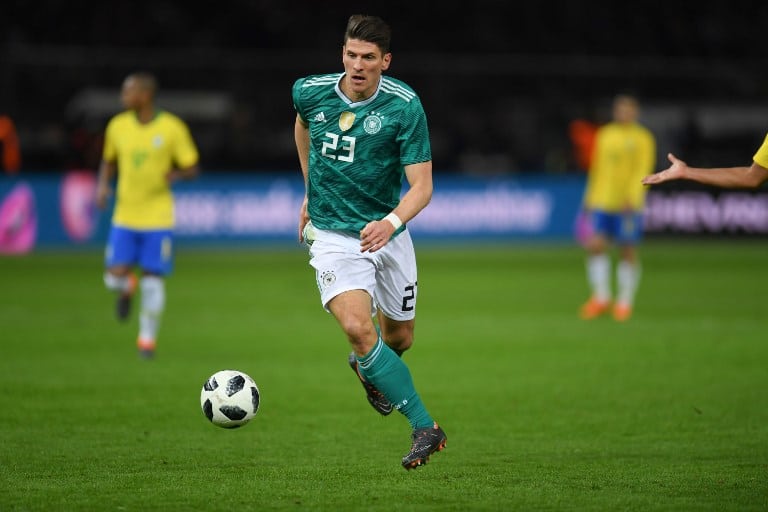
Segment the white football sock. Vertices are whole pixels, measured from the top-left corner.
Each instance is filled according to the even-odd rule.
[[[161,317],[164,310],[165,302],[165,296],[164,279],[157,276],[143,276],[140,281],[141,291],[141,303],[139,339],[156,341],[159,329]]]
[[[128,276],[118,276],[113,274],[109,272],[105,272],[103,277],[106,288],[112,291],[119,292],[124,292],[128,290],[130,286],[130,281]]]
[[[606,302],[611,299],[610,286],[610,257],[606,254],[598,254],[596,255],[589,255],[587,259],[587,270],[588,280],[592,290],[592,297],[602,302]]]
[[[641,269],[639,264],[626,261],[621,261],[617,267],[618,302],[629,306],[633,305],[635,294],[639,284],[641,273]]]

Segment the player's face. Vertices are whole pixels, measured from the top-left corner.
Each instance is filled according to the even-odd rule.
[[[391,53],[383,54],[376,44],[355,39],[348,39],[343,47],[343,62],[346,73],[341,84],[342,91],[351,99],[358,101],[363,100],[373,95],[377,87],[382,73],[388,69],[391,59]]]
[[[623,98],[615,101],[613,108],[613,116],[615,121],[621,123],[632,123],[637,119],[639,112],[639,106],[634,100]]]
[[[123,83],[121,93],[121,100],[125,108],[131,110],[137,109],[144,105],[146,98],[146,90],[139,81],[129,76]]]

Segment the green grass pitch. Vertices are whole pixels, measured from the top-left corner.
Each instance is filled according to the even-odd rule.
[[[383,419],[371,409],[345,360],[350,349],[331,316],[321,309],[312,271],[301,248],[177,249],[176,268],[167,285],[168,302],[155,361],[139,360],[135,346],[137,314],[123,325],[114,319],[113,296],[102,287],[100,250],[47,252],[0,259],[0,510],[172,511],[307,510],[339,511],[594,510],[746,511],[768,509],[768,245],[764,242],[667,242],[649,239],[641,248],[644,273],[634,317],[624,325],[605,317],[588,323],[578,319],[576,310],[587,294],[581,252],[575,246],[482,245],[451,248],[417,242],[420,272],[416,344],[405,356],[426,406],[448,433],[448,446],[425,467],[407,473],[399,464],[410,444],[408,423],[399,413]],[[200,387],[210,374],[225,367],[243,370],[255,378],[263,395],[260,411],[249,425],[231,432],[209,424],[199,408]]]

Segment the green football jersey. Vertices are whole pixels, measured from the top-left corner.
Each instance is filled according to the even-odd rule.
[[[339,86],[343,73],[308,76],[296,81],[292,91],[294,106],[299,116],[309,127],[310,143],[307,191],[309,216],[316,228],[359,232],[369,221],[381,219],[399,204],[405,165],[431,161],[431,151],[426,117],[419,98],[411,88],[399,80],[382,76],[376,92],[365,101],[353,102],[342,93]]]

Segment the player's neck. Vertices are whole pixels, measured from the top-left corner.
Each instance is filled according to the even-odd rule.
[[[345,74],[342,78],[339,87],[341,91],[347,98],[353,102],[359,102],[367,100],[375,94],[378,88],[378,80],[375,86],[369,87],[368,89],[360,91],[354,91],[347,81],[348,77]]]
[[[152,121],[156,117],[157,113],[152,105],[141,107],[134,110],[137,120],[142,124],[146,124]]]

